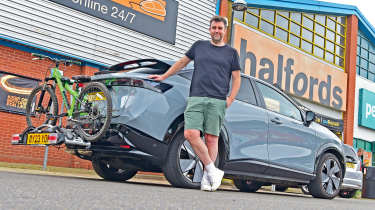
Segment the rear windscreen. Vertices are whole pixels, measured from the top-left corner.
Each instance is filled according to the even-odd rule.
[[[138,69],[132,70],[129,72],[136,73],[151,74],[161,74],[165,73],[168,69],[160,69],[144,68],[140,68]]]

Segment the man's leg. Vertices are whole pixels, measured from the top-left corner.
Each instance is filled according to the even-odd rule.
[[[208,98],[208,106],[204,115],[205,119],[204,123],[206,143],[211,160],[214,161],[216,160],[218,152],[218,138],[222,124],[225,115],[226,101],[212,98]],[[213,163],[206,167],[209,180],[210,180],[212,189],[210,190],[214,191],[220,186],[224,173],[225,172],[215,167]]]
[[[205,134],[205,139],[209,155],[212,162],[216,162],[215,161],[217,157],[218,151],[218,138],[220,137],[213,135],[209,134]]]
[[[194,150],[194,151],[198,156],[204,165],[205,166],[213,162],[210,157],[209,152],[206,145],[204,143],[200,136],[200,130],[190,129],[184,131],[184,135],[186,139],[187,139]]]
[[[200,136],[200,130],[190,129],[184,131],[184,135],[185,137],[190,143],[194,151],[198,156],[203,163],[205,167],[209,164],[213,165],[212,164],[213,161],[210,158],[207,147],[206,146]],[[205,169],[203,175],[201,182],[201,190],[208,191],[212,191],[211,183],[210,182],[208,178],[207,172]]]

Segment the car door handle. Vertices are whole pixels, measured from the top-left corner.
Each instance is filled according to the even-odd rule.
[[[274,118],[270,120],[271,122],[279,125],[279,124],[283,124],[282,123],[278,117],[277,117],[275,118]]]

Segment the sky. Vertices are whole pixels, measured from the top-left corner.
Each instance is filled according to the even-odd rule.
[[[321,0],[319,1],[330,2],[335,3],[352,5],[357,6],[357,7],[365,17],[371,24],[374,28],[375,26],[375,18],[374,5],[374,1],[372,0]]]

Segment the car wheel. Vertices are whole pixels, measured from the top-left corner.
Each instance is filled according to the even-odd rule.
[[[302,185],[300,188],[303,193],[303,194],[310,195],[309,188],[308,190],[308,185]]]
[[[137,170],[131,169],[120,169],[112,167],[110,162],[109,160],[101,159],[103,158],[94,157],[92,161],[92,165],[96,173],[101,177],[106,180],[113,181],[125,181],[135,176],[137,172]]]
[[[310,182],[309,186],[309,191],[313,197],[329,199],[333,199],[340,192],[340,188],[342,181],[342,169],[340,164],[336,156],[330,153],[325,153],[320,160],[316,170],[316,177]]]
[[[339,194],[340,197],[345,198],[353,198],[358,190],[350,190],[352,191],[345,190],[341,190]]]
[[[260,182],[248,180],[234,179],[233,181],[236,187],[242,192],[255,192],[261,188],[262,187],[262,183]]]
[[[200,184],[203,174],[203,165],[199,158],[195,153],[192,147],[188,141],[184,136],[184,132],[182,131],[177,134],[174,138],[170,144],[169,152],[168,153],[166,162],[163,167],[163,171],[166,178],[172,186],[176,187],[187,188],[199,188]],[[220,153],[219,153],[214,165],[218,166],[219,161]]]
[[[288,188],[288,186],[286,186],[276,185],[275,188],[276,191],[281,192],[285,192]]]

